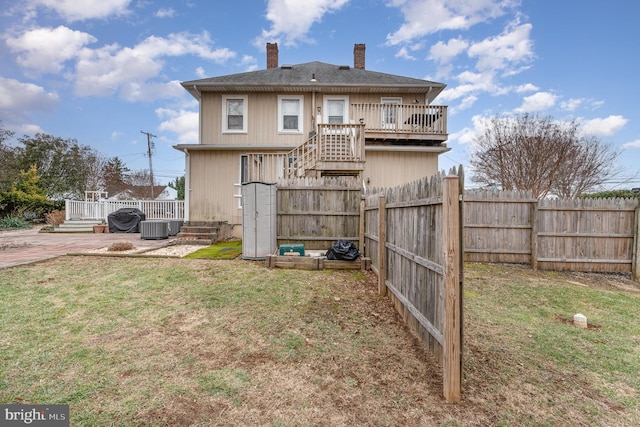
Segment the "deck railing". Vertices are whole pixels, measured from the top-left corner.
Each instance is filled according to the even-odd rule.
[[[303,177],[307,170],[313,169],[318,162],[363,162],[365,158],[364,124],[319,124],[317,133],[310,138],[303,144],[287,154],[286,177]]]
[[[361,162],[365,160],[363,124],[319,124],[317,132],[302,144],[287,153],[254,153],[248,155],[248,181],[274,182],[280,178],[302,177],[310,170],[315,168],[317,162]]]
[[[414,104],[390,104],[368,103],[351,104],[351,117],[365,124],[365,132],[387,133],[415,134],[447,136],[447,106],[441,106]]]
[[[147,220],[176,219],[184,219],[184,201],[180,200],[166,201],[147,200],[131,201],[111,201],[107,200],[91,201],[87,201],[65,200],[66,220],[80,219],[101,220],[107,221],[108,215],[122,208],[136,208],[145,213]]]

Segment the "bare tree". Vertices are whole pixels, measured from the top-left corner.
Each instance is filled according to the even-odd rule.
[[[552,194],[562,197],[574,197],[586,191],[594,189],[606,179],[614,175],[614,163],[619,154],[609,146],[592,136],[583,136],[579,125],[575,122],[556,122],[550,117],[541,117],[526,114],[512,118],[493,118],[489,120],[484,130],[475,137],[476,149],[471,161],[474,172],[473,181],[487,185],[496,185],[506,190],[531,190],[534,196],[540,198]]]
[[[614,163],[620,154],[609,145],[602,144],[597,138],[590,136],[582,139],[578,145],[574,146],[574,151],[570,158],[571,164],[563,173],[559,175],[552,189],[552,193],[560,197],[567,198],[573,198],[599,187],[605,179],[613,177],[616,174],[613,169]]]

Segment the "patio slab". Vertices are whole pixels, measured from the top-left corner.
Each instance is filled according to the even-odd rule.
[[[175,238],[156,240],[145,240],[140,238],[140,233],[39,233],[39,227],[27,230],[0,231],[0,269],[12,267],[41,261],[66,255],[72,253],[84,252],[105,247],[116,241],[129,241],[139,250],[152,250],[166,246],[173,242]]]

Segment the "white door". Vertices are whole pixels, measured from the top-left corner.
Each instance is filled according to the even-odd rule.
[[[382,98],[381,101],[382,106],[381,111],[381,124],[383,129],[398,129],[401,121],[401,109],[397,106],[402,103],[402,98]]]

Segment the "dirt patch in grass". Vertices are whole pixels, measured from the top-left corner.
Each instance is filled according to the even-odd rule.
[[[445,426],[636,425],[640,422],[637,377],[638,326],[622,327],[640,295],[612,288],[600,278],[581,277],[582,286],[571,284],[575,276],[535,272],[519,267],[468,265],[466,273],[462,403],[456,406],[443,402],[441,368],[405,326],[387,299],[378,297],[375,275],[365,272],[268,270],[260,262],[171,259],[64,257],[54,261],[5,270],[0,278],[0,298],[11,303],[0,306],[3,332],[0,342],[0,403],[70,403],[72,425],[219,425],[333,425]],[[562,322],[579,306],[603,328],[583,331]]]

